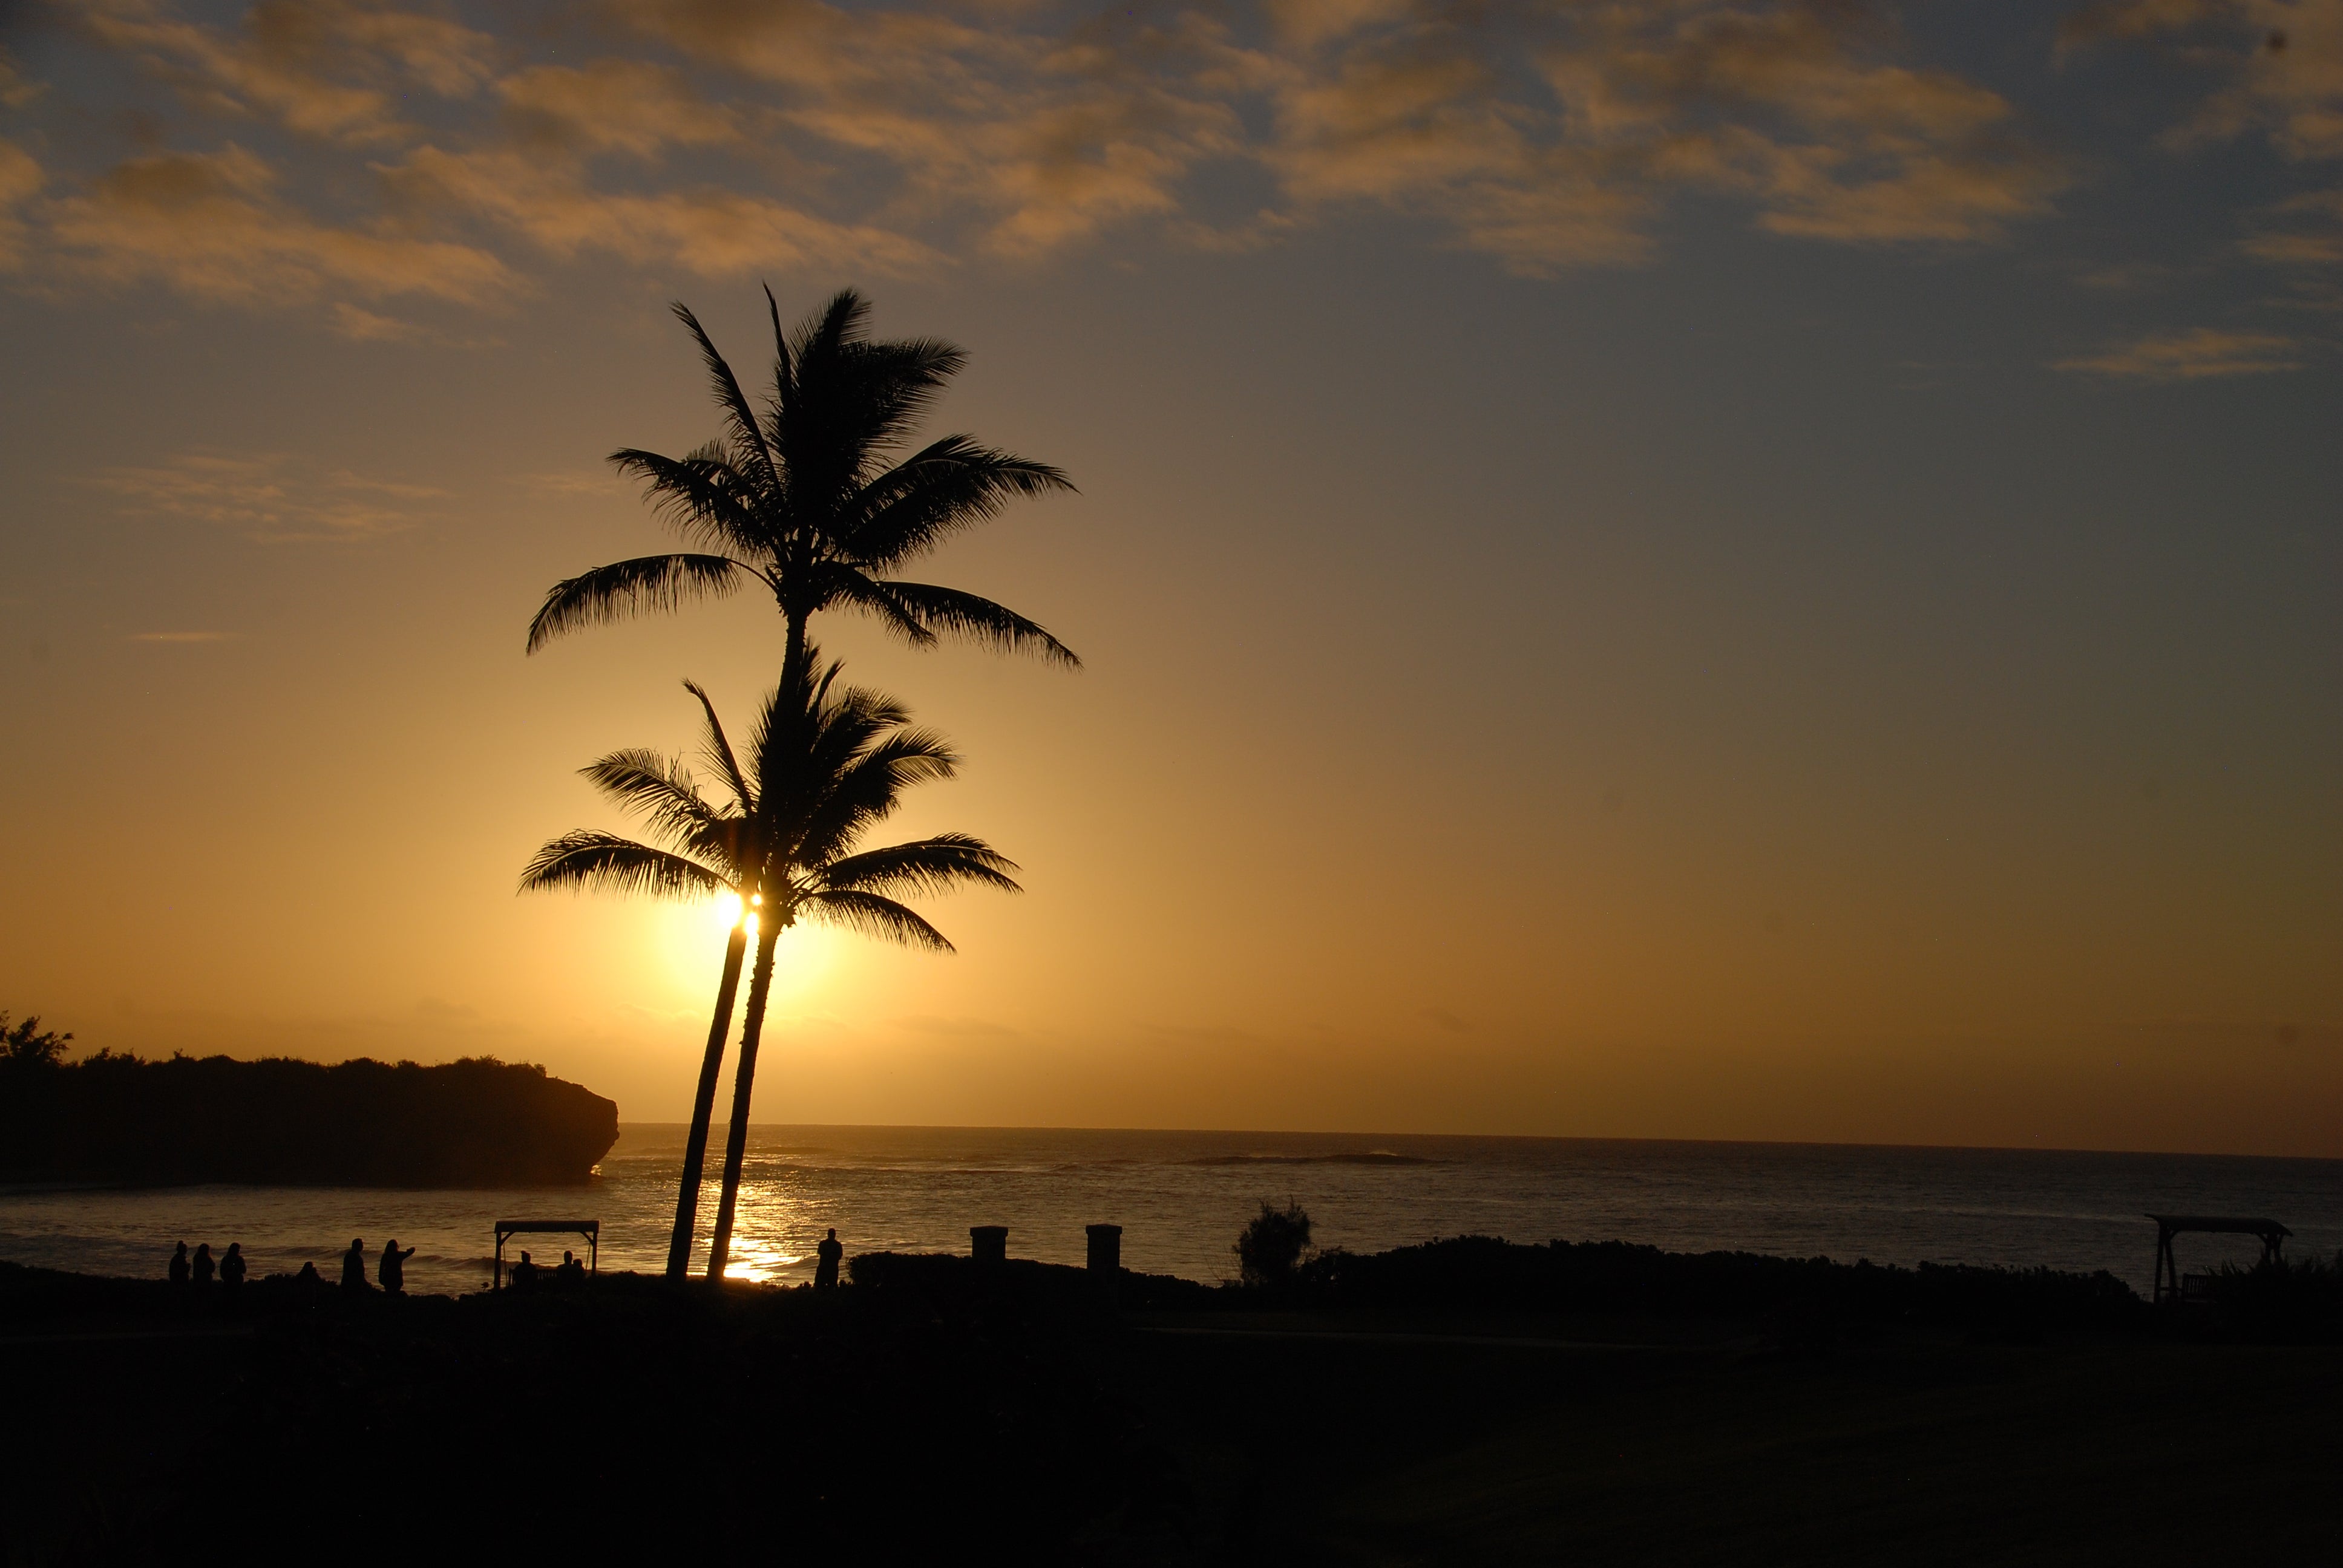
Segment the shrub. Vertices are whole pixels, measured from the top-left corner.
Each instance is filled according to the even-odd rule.
[[[1242,1282],[1248,1286],[1272,1287],[1289,1284],[1310,1244],[1312,1222],[1304,1209],[1291,1200],[1282,1210],[1264,1201],[1259,1212],[1241,1234],[1233,1249],[1240,1261]]]

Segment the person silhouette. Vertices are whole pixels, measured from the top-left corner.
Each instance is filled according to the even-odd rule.
[[[377,1266],[377,1277],[384,1292],[396,1295],[403,1293],[403,1268],[406,1259],[413,1255],[415,1249],[399,1250],[395,1238],[387,1241]]]
[[[182,1241],[177,1243],[168,1265],[168,1279],[171,1285],[184,1287],[189,1283],[190,1262],[186,1244]]]
[[[192,1282],[198,1287],[207,1286],[212,1282],[215,1272],[215,1264],[208,1243],[198,1244],[192,1261],[191,1269]]]
[[[306,1293],[311,1292],[323,1286],[324,1282],[316,1268],[314,1261],[305,1261],[296,1278],[296,1286]]]
[[[351,1293],[363,1293],[368,1291],[365,1251],[362,1238],[354,1238],[349,1249],[343,1254],[341,1285],[344,1292]]]
[[[815,1289],[834,1289],[839,1283],[840,1265],[843,1250],[837,1238],[835,1229],[830,1227],[825,1237],[817,1246],[817,1268],[814,1282]]]
[[[556,1271],[556,1277],[558,1283],[567,1289],[582,1285],[585,1276],[584,1266],[576,1260],[572,1251],[565,1250],[563,1253],[563,1261]]]
[[[512,1285],[518,1291],[525,1291],[534,1287],[538,1271],[528,1251],[523,1250],[519,1261],[511,1269]]]
[[[240,1243],[230,1243],[218,1265],[219,1279],[223,1286],[232,1292],[244,1284],[248,1268],[240,1250]]]

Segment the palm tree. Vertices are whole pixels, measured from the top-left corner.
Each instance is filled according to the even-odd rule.
[[[973,593],[903,580],[891,575],[957,532],[997,515],[1011,500],[1073,487],[1061,472],[951,434],[897,460],[916,424],[966,361],[964,351],[940,340],[872,341],[868,333],[869,303],[852,290],[840,292],[790,336],[783,332],[771,290],[765,290],[777,350],[771,393],[759,414],[690,309],[672,307],[699,349],[723,422],[718,437],[679,459],[629,447],[611,455],[619,471],[642,479],[654,509],[696,549],[618,561],[554,585],[528,628],[529,653],[568,630],[733,591],[757,579],[772,593],[786,625],[781,689],[794,691],[807,670],[807,623],[814,613],[839,606],[864,610],[918,647],[954,634],[1079,667],[1079,658],[1036,623]],[[687,1209],[696,1202],[699,1166],[688,1158],[678,1223],[688,1249]],[[699,1097],[687,1151],[705,1151],[711,1087]],[[723,1032],[716,1030],[702,1067],[702,1086],[712,1086],[720,1069]],[[683,1269],[679,1251],[670,1258],[671,1274]]]
[[[777,687],[760,714],[745,768],[727,767],[727,780],[739,802],[737,841],[759,857],[750,887],[759,939],[740,1040],[709,1278],[721,1278],[729,1258],[756,1066],[779,936],[801,920],[821,920],[945,953],[952,944],[896,895],[944,891],[969,882],[1017,892],[1013,864],[972,836],[946,832],[884,849],[856,850],[860,837],[896,810],[908,786],[953,777],[959,759],[938,734],[909,727],[907,710],[880,694],[857,688],[837,689],[838,664],[820,667],[817,651],[807,647],[795,682]],[[670,819],[663,794],[649,813],[684,854],[614,839],[610,835],[572,834],[547,844],[524,877],[524,887],[606,884],[640,890],[719,886],[694,834],[707,834],[683,806]]]
[[[703,798],[686,763],[641,748],[614,752],[579,770],[615,803],[646,819],[656,847],[593,830],[577,830],[546,843],[521,874],[520,891],[592,888],[669,897],[732,896],[739,905],[728,936],[724,965],[697,1089],[666,1270],[671,1280],[685,1277],[696,1221],[709,1121],[764,859],[755,802],[711,702],[700,687],[685,681],[705,714],[702,754],[721,779],[730,799],[715,807]]]
[[[983,446],[966,434],[948,435],[895,461],[920,419],[966,362],[964,350],[935,338],[878,342],[868,336],[869,303],[854,290],[842,290],[789,336],[767,289],[776,351],[772,391],[759,414],[692,312],[679,301],[672,307],[699,347],[723,422],[719,436],[680,459],[628,447],[609,458],[620,472],[645,481],[647,498],[663,520],[699,550],[642,557],[606,565],[554,585],[528,628],[529,653],[570,629],[734,591],[757,579],[771,592],[786,625],[783,686],[795,682],[804,663],[808,619],[818,611],[842,607],[861,609],[917,647],[950,633],[1080,667],[1076,655],[1036,623],[974,593],[905,580],[891,575],[956,533],[997,515],[1011,499],[1074,487],[1061,470]]]

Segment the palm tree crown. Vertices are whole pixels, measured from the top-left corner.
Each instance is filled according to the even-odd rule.
[[[529,652],[566,631],[764,582],[789,628],[784,682],[798,671],[808,618],[836,606],[864,610],[916,646],[949,632],[1078,667],[1077,656],[1036,623],[974,593],[900,579],[894,574],[956,532],[997,515],[1011,499],[1073,487],[1061,471],[981,445],[967,435],[948,435],[897,459],[920,419],[967,359],[963,350],[935,338],[878,342],[868,336],[869,304],[854,290],[842,291],[792,334],[784,334],[769,288],[766,291],[777,348],[772,391],[759,411],[690,309],[672,307],[699,346],[724,424],[718,437],[679,459],[628,447],[610,457],[621,472],[643,480],[657,512],[697,550],[621,560],[556,584],[528,629]]]

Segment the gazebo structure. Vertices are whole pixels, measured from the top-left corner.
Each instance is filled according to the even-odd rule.
[[[578,1220],[500,1220],[495,1222],[495,1257],[494,1289],[501,1291],[505,1272],[504,1251],[506,1241],[511,1235],[528,1233],[580,1234],[588,1241],[589,1251],[589,1271],[598,1273],[598,1219]]]
[[[2158,1231],[2154,1302],[2157,1304],[2183,1299],[2183,1282],[2172,1248],[2175,1235],[2185,1232],[2236,1233],[2257,1236],[2263,1243],[2263,1262],[2274,1262],[2281,1260],[2283,1241],[2293,1233],[2282,1223],[2264,1218],[2147,1214],[2157,1225]]]

